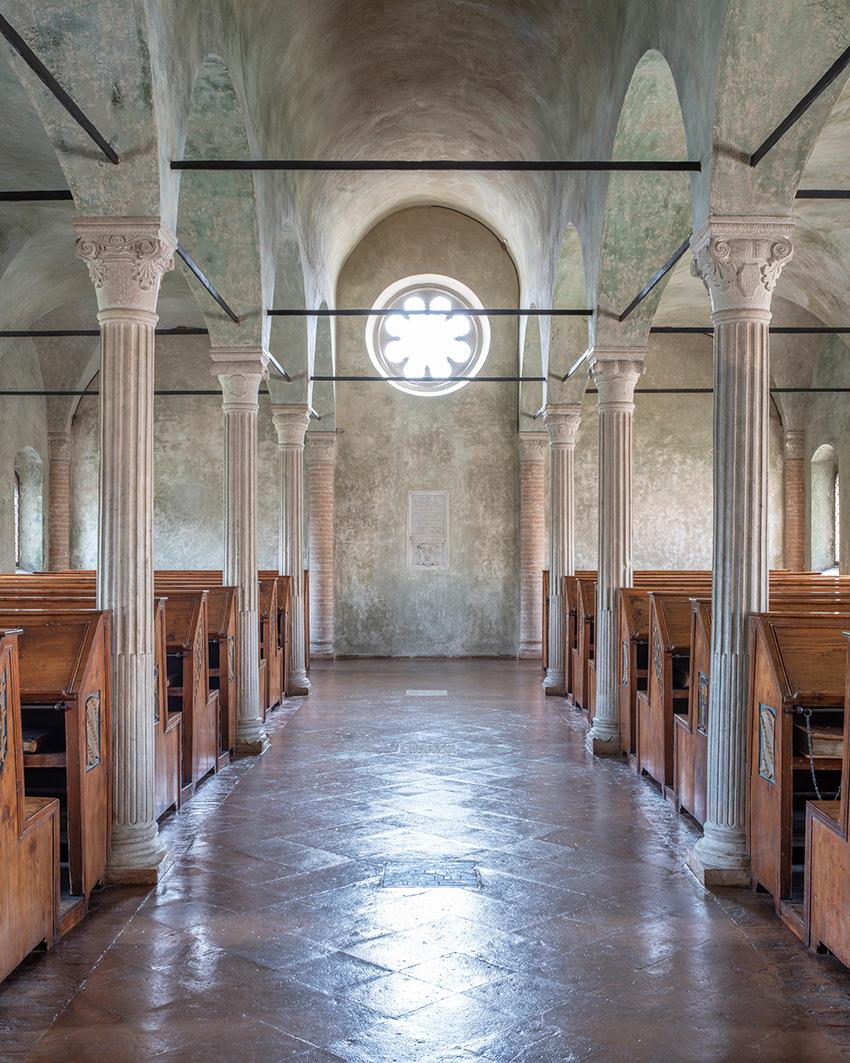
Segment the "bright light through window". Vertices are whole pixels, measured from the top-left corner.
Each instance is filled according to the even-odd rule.
[[[366,341],[371,361],[380,374],[393,386],[407,393],[421,395],[447,394],[462,387],[480,371],[489,350],[490,331],[488,319],[483,315],[463,312],[484,307],[471,290],[452,278],[436,275],[421,275],[396,282],[384,291],[374,305],[373,310],[396,310],[389,314],[372,314],[367,322]]]

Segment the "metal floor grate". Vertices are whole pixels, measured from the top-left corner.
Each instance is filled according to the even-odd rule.
[[[383,888],[430,888],[445,887],[481,889],[483,884],[477,866],[471,861],[421,861],[385,864],[380,885]]]

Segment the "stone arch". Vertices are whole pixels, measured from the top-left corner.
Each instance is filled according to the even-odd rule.
[[[840,545],[839,522],[840,513],[838,492],[839,482],[839,470],[836,450],[831,444],[825,443],[816,448],[811,459],[811,537],[812,569],[822,571],[838,568]]]
[[[316,320],[315,345],[313,360],[313,374],[325,376],[335,374],[335,332],[332,318],[319,316]],[[333,431],[335,424],[335,383],[327,381],[314,381],[311,390],[311,405],[321,418],[321,422],[313,423],[316,429],[322,431]],[[327,303],[322,300],[319,310],[328,310]]]
[[[271,319],[269,345],[289,373],[292,381],[286,382],[275,372],[270,372],[269,389],[273,403],[309,402],[312,395],[311,377],[319,319],[315,317],[285,316]],[[280,231],[274,278],[274,303],[277,308],[300,310],[308,309],[304,264],[299,238],[293,227],[287,224]]]
[[[268,332],[264,309],[263,256],[257,212],[257,200],[253,172],[184,171],[180,184],[177,236],[241,320],[236,324],[189,275],[188,267],[181,263],[180,269],[188,281],[207,325],[212,345],[262,345]],[[186,134],[186,157],[210,157],[249,158],[251,153],[242,104],[226,64],[217,54],[209,54],[200,66],[194,80]]]
[[[533,315],[520,318],[519,326],[519,368],[521,377],[540,377],[544,375],[543,341],[540,324],[540,317]],[[535,418],[545,401],[545,388],[543,383],[527,381],[519,384],[519,430],[526,431],[543,430],[542,420]],[[529,304],[529,309],[538,309],[533,301]]]
[[[595,339],[610,342],[643,344],[665,284],[659,284],[623,324],[617,318],[652,274],[664,263],[689,234],[691,211],[691,187],[687,173],[611,173],[608,183],[596,289],[597,314]],[[612,151],[612,159],[657,159],[684,158],[687,154],[687,139],[676,85],[665,57],[657,50],[649,49],[635,66],[623,103]]]
[[[587,384],[587,372],[580,370],[565,383],[562,378],[586,350],[589,342],[589,319],[581,317],[556,317],[551,320],[547,385],[547,401],[568,402],[582,401]],[[582,244],[577,229],[570,224],[565,232],[561,246],[555,280],[552,304],[554,309],[582,308],[589,302]]]
[[[15,567],[27,571],[39,571],[43,568],[44,550],[44,507],[43,503],[44,479],[42,458],[34,448],[24,446],[16,455],[14,463],[14,477],[12,487],[14,497],[16,546],[15,553]]]

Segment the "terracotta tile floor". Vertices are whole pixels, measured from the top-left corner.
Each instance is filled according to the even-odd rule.
[[[271,715],[272,750],[259,761],[240,761],[208,783],[166,830],[178,866],[156,892],[108,891],[98,895],[93,915],[51,955],[35,955],[0,988],[0,1060],[197,1060],[414,1061],[719,1060],[790,1061],[850,1059],[850,976],[836,961],[806,953],[772,915],[768,901],[743,890],[718,898],[704,893],[682,869],[694,829],[620,762],[595,761],[584,751],[582,717],[540,693],[536,666],[509,662],[340,662],[313,668],[314,694]],[[384,867],[403,875],[457,867],[457,861],[474,861],[484,888],[381,888]],[[446,697],[405,693],[446,688]]]

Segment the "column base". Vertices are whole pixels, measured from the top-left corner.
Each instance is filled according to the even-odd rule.
[[[559,696],[564,696],[565,680],[565,676],[563,670],[549,668],[543,681],[544,694],[548,695]]]
[[[110,860],[106,868],[105,883],[111,886],[157,886],[173,867],[174,859],[171,851],[157,847],[157,851],[152,858],[131,864],[125,858],[127,854],[118,854],[118,859],[114,861],[114,853],[110,855]]]
[[[596,734],[592,726],[587,734],[585,743],[587,750],[596,756],[620,756],[622,752],[621,739],[619,733],[612,735],[600,734]]]
[[[687,866],[703,886],[708,889],[723,887],[739,887],[751,885],[750,862],[744,837],[737,832],[719,831],[710,824],[706,824],[704,837],[700,839],[688,855]]]
[[[518,658],[522,660],[536,660],[540,661],[542,658],[542,645],[540,641],[521,642],[518,653]]]
[[[305,672],[290,672],[289,681],[286,693],[289,696],[305,696],[309,694],[311,690],[311,683]]]
[[[269,749],[271,744],[267,735],[263,732],[259,737],[241,739],[237,738],[235,750],[237,755],[246,756],[258,756],[263,754]]]
[[[321,642],[310,645],[310,655],[311,659],[324,660],[334,659],[335,655],[334,650],[334,646],[332,642]]]

